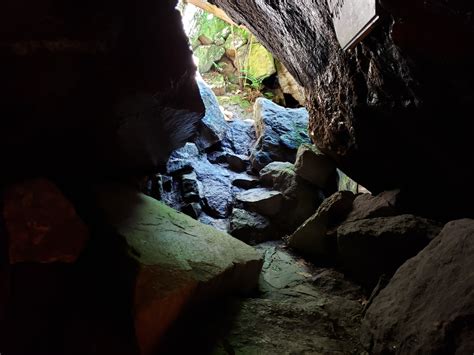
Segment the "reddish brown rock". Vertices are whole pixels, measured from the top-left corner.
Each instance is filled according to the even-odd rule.
[[[10,263],[29,262],[49,263],[56,262],[73,262],[78,258],[88,239],[88,230],[77,214],[73,206],[53,183],[46,179],[35,179],[10,186],[5,192],[3,213],[9,241],[9,255]]]

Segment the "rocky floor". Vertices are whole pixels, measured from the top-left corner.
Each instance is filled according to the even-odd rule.
[[[363,308],[366,301],[360,288],[344,278],[342,274],[332,269],[316,267],[292,254],[279,242],[267,242],[257,246],[257,250],[264,256],[265,263],[260,278],[258,292],[248,297],[199,307],[179,321],[168,337],[168,341],[161,353],[170,354],[187,353],[202,354],[364,354],[358,340],[358,334]],[[186,341],[182,341],[185,333]]]

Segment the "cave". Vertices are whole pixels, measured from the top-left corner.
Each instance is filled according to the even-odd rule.
[[[5,0],[0,6],[0,94],[2,98],[0,140],[0,355],[311,354],[472,354],[474,350],[474,190],[467,184],[474,179],[474,125],[471,112],[474,101],[474,4],[467,0],[138,0],[62,0]],[[205,26],[191,36],[183,22],[186,7],[196,6]]]

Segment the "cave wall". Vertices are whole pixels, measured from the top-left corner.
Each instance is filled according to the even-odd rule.
[[[156,1],[106,0],[64,1],[42,0],[5,0],[0,6],[0,98],[0,160],[2,168],[2,181],[30,175],[103,174],[122,174],[124,170],[152,170],[164,160],[170,144],[167,140],[173,131],[183,130],[181,136],[174,134],[173,139],[181,141],[191,135],[204,110],[194,78],[195,69],[179,14],[175,9],[176,0]],[[158,136],[159,141],[155,146],[136,149],[127,145],[135,144],[141,129],[151,136]],[[137,163],[137,153],[145,151],[153,156]],[[178,115],[181,123],[171,122]]]
[[[474,57],[474,21],[472,17],[473,3],[466,0],[410,1],[378,0],[381,21],[373,32],[351,52],[343,52],[338,43],[333,29],[330,11],[325,0],[277,1],[251,1],[211,0],[224,9],[234,20],[247,26],[284,65],[306,90],[307,106],[310,112],[310,132],[317,147],[333,157],[343,171],[375,193],[392,188],[403,188],[406,208],[419,213],[448,217],[474,215],[474,210],[471,203],[474,193],[465,189],[464,184],[474,178],[473,162],[474,150],[468,146],[474,135],[471,106],[474,98],[474,69],[472,65]]]

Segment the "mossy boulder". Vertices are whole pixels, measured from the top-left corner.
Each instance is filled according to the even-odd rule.
[[[209,71],[213,66],[216,63],[222,58],[225,53],[225,49],[223,47],[215,45],[207,45],[205,46],[200,46],[195,49],[194,53],[196,57],[197,57],[199,61],[198,65],[198,69],[200,73],[205,73]]]
[[[251,247],[223,232],[198,222],[184,214],[176,211],[160,202],[142,194],[127,186],[116,184],[98,188],[98,201],[107,221],[114,229],[117,235],[116,245],[123,244],[130,263],[124,261],[123,265],[130,264],[129,274],[134,279],[130,283],[133,288],[130,293],[133,297],[133,307],[130,311],[133,316],[137,341],[142,355],[155,353],[162,337],[171,324],[193,303],[220,297],[225,294],[249,291],[256,286],[262,265],[261,255]]]
[[[247,44],[248,40],[248,33],[244,30],[238,29],[240,30],[235,30],[228,36],[224,45],[224,47],[226,51],[226,55],[230,58],[235,58],[236,56],[236,50]]]
[[[239,48],[236,55],[235,63],[242,72],[243,70],[250,80],[262,80],[276,73],[275,61],[271,53],[260,43],[253,43],[247,46]]]

